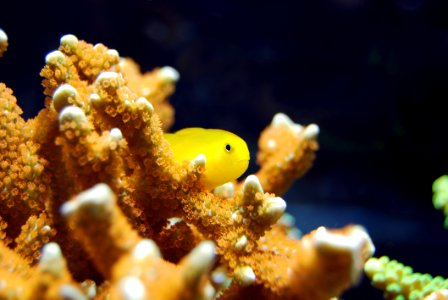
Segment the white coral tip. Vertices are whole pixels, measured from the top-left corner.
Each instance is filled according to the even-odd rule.
[[[72,47],[76,46],[78,42],[78,38],[74,35],[72,34],[68,34],[63,36],[60,38],[60,44],[62,45],[66,45],[70,47]]]
[[[439,300],[448,299],[448,289],[440,289],[440,290],[433,292],[428,296],[426,296],[425,300]]]
[[[367,274],[373,274],[377,273],[384,272],[385,266],[385,265],[381,260],[377,259],[369,259],[364,265],[364,269]]]
[[[139,97],[136,101],[137,105],[142,108],[145,108],[152,113],[154,112],[154,108],[152,104],[144,97]]]
[[[97,293],[97,287],[95,282],[91,280],[84,280],[81,284],[81,286],[85,293],[88,299],[93,299],[96,297]]]
[[[264,207],[264,215],[268,217],[271,221],[273,223],[277,222],[278,220],[283,214],[286,208],[286,203],[282,198],[278,197],[272,197],[267,200],[264,204],[263,209]]]
[[[225,268],[221,267],[219,267],[213,271],[211,275],[211,281],[216,285],[222,285],[227,281],[230,279],[227,275]]]
[[[235,244],[235,248],[239,250],[243,248],[247,245],[248,240],[246,236],[247,235],[242,235],[237,241]]]
[[[195,284],[199,279],[202,275],[209,271],[213,265],[216,256],[215,251],[216,246],[212,241],[206,240],[198,244],[184,259],[182,263],[184,267],[184,276],[187,282],[191,284]]]
[[[105,80],[111,80],[116,79],[118,80],[120,76],[120,74],[116,72],[110,71],[103,71],[105,72],[101,72],[96,79],[96,83],[97,81],[98,83]]]
[[[168,66],[167,66],[160,68],[158,72],[158,75],[161,80],[168,82],[176,82],[179,80],[180,76],[178,71],[172,67]]]
[[[64,54],[60,51],[56,50],[51,52],[46,55],[45,60],[46,64],[54,65],[65,60],[65,58]]]
[[[128,276],[121,279],[119,283],[120,291],[123,298],[121,299],[130,300],[142,300],[146,299],[146,290],[144,285],[141,280],[137,277],[132,276]]]
[[[73,285],[65,284],[66,285],[62,285],[59,290],[61,298],[61,299],[72,300],[86,300],[88,299],[81,290],[74,286]]]
[[[4,43],[8,41],[8,38],[6,33],[1,29],[0,30],[0,43]]]
[[[295,134],[299,134],[303,129],[303,126],[299,124],[293,122],[286,114],[282,113],[279,113],[275,114],[271,123],[271,125],[275,127],[280,126],[286,126],[292,130]]]
[[[217,187],[213,190],[213,192],[214,194],[220,197],[225,199],[230,198],[234,196],[235,188],[233,183],[231,182],[229,182]]]
[[[191,162],[193,166],[197,167],[201,166],[204,167],[206,163],[206,156],[204,154],[200,154],[196,156]]]
[[[310,124],[305,128],[304,135],[307,139],[313,139],[317,138],[318,134],[319,134],[319,130],[320,130],[318,125],[314,124]]]
[[[108,49],[106,52],[108,55],[116,57],[118,59],[120,58],[119,53],[117,50],[113,49]]]
[[[59,114],[59,123],[62,124],[66,122],[74,121],[74,122],[78,123],[82,123],[87,121],[87,119],[83,111],[83,110],[78,107],[72,106],[65,106]]]
[[[375,248],[369,236],[363,227],[359,226],[350,226],[348,229],[341,233],[328,231],[325,227],[320,227],[316,230],[315,239],[315,244],[318,249],[333,249],[337,251],[344,251],[351,255],[351,272],[350,276],[352,283],[356,283],[359,281],[365,260],[373,255]]]
[[[95,106],[96,105],[100,103],[101,97],[96,93],[92,93],[91,95],[90,93],[89,99],[90,103]]]
[[[243,188],[243,192],[252,191],[263,193],[263,189],[261,185],[257,176],[255,175],[249,175],[244,182]]]
[[[250,285],[254,283],[256,279],[256,276],[252,268],[248,266],[242,266],[244,267],[240,267],[235,270],[235,277],[239,283],[243,286],[247,286]]]
[[[215,289],[210,283],[206,283],[203,289],[202,298],[202,299],[206,300],[210,300],[215,299],[216,294],[216,290]]]
[[[113,192],[107,184],[100,183],[85,191],[79,194],[73,199],[63,204],[60,209],[62,215],[66,216],[70,215],[77,210],[82,206],[89,204],[89,205],[107,207],[111,206],[115,200]],[[101,214],[102,210],[93,210],[92,213],[97,214]]]
[[[201,269],[205,269],[214,261],[215,255],[215,247],[216,249],[214,242],[213,242],[209,240],[205,240],[198,244],[188,255],[188,261],[197,268]]]
[[[112,140],[117,142],[121,140],[122,140],[123,136],[121,130],[118,128],[112,128],[110,132],[110,136]]]
[[[63,108],[69,104],[68,98],[71,97],[71,98],[75,98],[78,94],[77,90],[72,86],[69,84],[63,84],[57,88],[54,92],[53,97],[53,105],[56,110],[56,111],[60,112]]]
[[[275,114],[271,123],[273,126],[284,125],[291,125],[295,123],[285,114],[283,113],[278,113],[276,114]]]
[[[138,260],[142,260],[146,258],[152,257],[153,258],[161,258],[161,254],[159,249],[155,242],[152,240],[148,239],[144,239],[138,243],[135,247],[133,251],[133,256]]]
[[[46,272],[50,273],[54,276],[60,276],[64,268],[64,264],[61,249],[57,243],[52,242],[45,245],[42,250],[42,255],[39,262],[39,268]]]

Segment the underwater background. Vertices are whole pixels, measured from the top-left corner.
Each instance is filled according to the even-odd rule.
[[[283,196],[288,205],[287,211],[295,216],[297,227],[305,233],[321,225],[337,227],[356,222],[366,227],[377,249],[375,256],[386,255],[412,267],[418,272],[448,277],[448,231],[443,229],[443,213],[433,208],[431,186],[435,179],[448,172],[448,112],[442,109],[448,101],[448,2],[423,0],[393,0],[235,1],[171,1],[167,0],[135,1],[82,0],[69,2],[53,1],[40,1],[33,4],[21,1],[2,1],[0,26],[8,34],[10,47],[0,62],[0,80],[12,88],[27,117],[34,117],[43,106],[44,100],[39,72],[49,51],[58,47],[61,35],[69,33],[89,42],[104,44],[137,61],[145,71],[157,66],[171,65],[180,72],[181,78],[171,102],[177,111],[173,130],[195,126],[226,129],[235,132],[248,142],[252,156],[249,172],[256,170],[255,152],[259,132],[268,125],[275,113],[284,112],[300,124],[317,123],[320,128],[320,148],[313,168]],[[343,299],[382,299],[381,293],[364,278],[360,286],[345,293]]]

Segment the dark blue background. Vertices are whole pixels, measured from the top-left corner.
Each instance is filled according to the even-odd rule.
[[[0,61],[0,80],[13,88],[26,117],[33,117],[44,104],[39,75],[46,53],[57,48],[61,36],[69,32],[91,43],[100,42],[119,51],[120,55],[133,57],[145,71],[157,66],[170,65],[179,70],[181,77],[176,94],[170,99],[176,109],[175,129],[193,126],[223,128],[236,132],[247,140],[254,158],[258,135],[276,112],[285,112],[295,121],[302,124],[317,123],[322,131],[319,138],[321,147],[314,168],[284,196],[299,228],[306,233],[320,225],[336,227],[358,222],[368,229],[377,247],[377,255],[388,255],[414,267],[416,271],[447,276],[448,232],[442,228],[443,214],[432,207],[431,183],[435,178],[448,172],[447,111],[442,109],[448,98],[448,4],[444,1],[414,0],[383,0],[243,1],[127,1],[39,1],[32,5],[24,0],[2,3],[0,25],[9,35],[10,49]],[[344,299],[381,298],[381,293],[373,289],[364,279],[362,286],[345,294]],[[254,159],[250,170],[257,170]]]

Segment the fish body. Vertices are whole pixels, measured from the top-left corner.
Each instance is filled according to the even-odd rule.
[[[244,173],[248,167],[250,156],[246,142],[238,136],[230,132],[218,129],[190,128],[186,128],[173,133],[168,133],[164,135],[170,145],[174,155],[175,160],[181,162],[185,160],[191,161],[200,154],[206,155],[205,173],[202,180],[205,187],[210,190],[220,185],[236,179]]]

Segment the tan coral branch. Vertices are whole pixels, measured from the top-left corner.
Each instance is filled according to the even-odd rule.
[[[259,139],[259,151],[257,154],[257,163],[261,166],[260,170],[256,173],[262,185],[266,191],[278,195],[282,195],[296,179],[304,175],[310,169],[315,158],[315,153],[318,149],[318,144],[316,140],[320,128],[315,124],[311,124],[305,127],[299,124],[294,123],[289,117],[281,113],[277,113],[274,117],[271,123],[262,133]]]
[[[122,213],[116,205],[116,199],[111,189],[105,184],[99,184],[80,194],[73,199],[65,203],[61,208],[61,212],[68,220],[70,227],[89,253],[94,259],[95,265],[105,278],[111,278],[112,268],[121,256],[137,244],[140,239],[135,231],[131,227]]]

